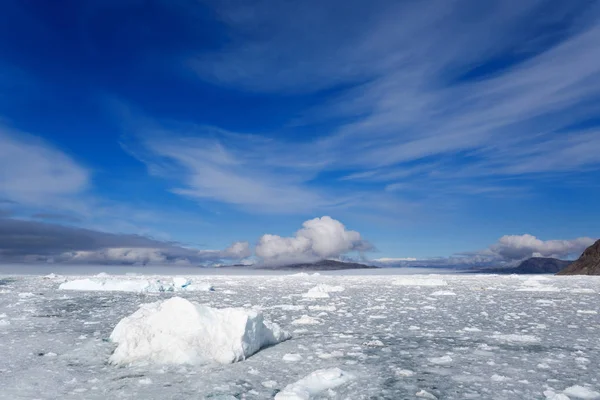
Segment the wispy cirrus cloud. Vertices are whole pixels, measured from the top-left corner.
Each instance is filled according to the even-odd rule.
[[[31,205],[46,204],[50,202],[59,202],[65,198],[84,192],[89,186],[89,172],[64,153],[37,137],[0,127],[0,197],[16,203]]]
[[[212,4],[233,39],[216,53],[199,54],[191,64],[202,79],[244,90],[274,94],[314,93],[335,87],[334,95],[323,96],[311,110],[304,110],[294,124],[320,130],[319,139],[281,139],[262,148],[252,148],[257,165],[272,166],[275,160],[287,160],[287,166],[306,164],[313,159],[326,160],[316,167],[322,172],[343,172],[341,182],[382,183],[380,187],[401,196],[403,189],[432,191],[440,180],[459,188],[480,185],[490,188],[503,187],[503,179],[578,172],[582,168],[599,170],[600,135],[592,122],[587,126],[583,121],[593,120],[599,112],[600,70],[598,43],[600,39],[600,7],[596,4],[530,0],[519,2],[478,2],[466,0],[449,3],[442,1],[424,3],[381,1],[374,6],[339,7],[335,2],[315,8],[285,3],[274,7],[264,2]],[[334,127],[323,130],[321,122]],[[481,190],[481,196],[494,190]]]
[[[287,144],[255,135],[239,134],[204,126],[187,126],[184,130],[159,128],[154,121],[150,129],[138,127],[134,136],[124,137],[124,148],[147,165],[150,173],[172,180],[174,193],[202,201],[217,201],[237,206],[243,209],[261,213],[305,213],[329,208],[348,202],[350,198],[334,197],[323,188],[309,184],[323,167],[324,163],[317,160],[302,159],[304,152],[291,154]]]

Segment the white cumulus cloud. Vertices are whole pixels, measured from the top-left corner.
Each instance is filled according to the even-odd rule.
[[[349,230],[339,221],[327,216],[304,221],[302,229],[298,230],[294,237],[282,237],[277,235],[265,234],[260,238],[255,251],[257,256],[261,258],[264,263],[286,263],[312,261],[331,258],[337,258],[346,253],[353,251],[365,251],[371,248],[370,244],[363,239],[359,232]]]
[[[371,260],[374,265],[387,266],[410,267],[419,266],[465,268],[478,267],[496,267],[517,265],[523,260],[533,257],[548,257],[562,259],[568,259],[579,256],[585,249],[594,243],[594,239],[587,237],[582,237],[564,240],[542,240],[529,234],[521,235],[504,235],[495,243],[484,249],[476,251],[456,253],[448,257],[422,258],[382,258]]]
[[[534,236],[529,234],[522,235],[506,235],[501,237],[498,242],[490,247],[491,251],[499,256],[503,259],[514,260],[518,260],[535,256],[563,258],[572,255],[577,255],[583,252],[583,250],[594,243],[594,239],[587,237],[583,237],[567,240],[541,240]]]

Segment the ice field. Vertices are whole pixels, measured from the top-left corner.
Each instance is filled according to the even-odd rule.
[[[321,399],[600,399],[600,277],[504,276],[478,275],[293,275],[289,273],[261,275],[141,276],[108,275],[96,276],[0,276],[0,398],[5,399]],[[118,344],[110,337],[118,323],[149,302],[144,315],[136,314],[137,325],[119,334],[129,340],[119,363],[110,360]],[[180,332],[173,324],[192,317],[199,328],[169,342],[165,351],[165,329]],[[201,331],[203,321],[210,321],[217,331]],[[234,351],[235,361],[221,350]],[[131,354],[138,356],[137,362],[129,363]],[[286,334],[271,329],[273,323]],[[222,311],[232,307],[246,309]],[[155,318],[148,323],[140,318]]]

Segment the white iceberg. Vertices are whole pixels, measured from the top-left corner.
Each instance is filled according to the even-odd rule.
[[[110,359],[113,364],[149,363],[164,364],[202,364],[212,362],[226,364],[243,360],[265,347],[273,345],[291,338],[290,334],[284,331],[276,324],[264,320],[261,312],[251,309],[233,308],[217,309],[191,302],[178,296],[167,300],[142,305],[134,314],[121,320],[112,332],[110,339],[118,345]]]

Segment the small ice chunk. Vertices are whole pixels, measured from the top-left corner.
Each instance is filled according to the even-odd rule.
[[[541,341],[537,336],[522,334],[496,334],[491,336],[491,338],[502,341],[516,343],[537,343]]]
[[[437,291],[432,293],[431,292],[431,296],[456,296],[456,293],[455,293],[451,291]]]
[[[324,391],[338,387],[354,379],[354,376],[338,368],[333,368],[329,369],[323,369],[315,371],[294,383],[287,386],[275,396],[275,400],[308,400],[313,397]]]
[[[307,293],[303,294],[303,297],[310,298],[329,298],[329,293],[334,292],[341,292],[345,290],[343,286],[335,286],[324,284],[318,284],[318,285],[310,289]]]
[[[600,398],[600,393],[586,387],[578,385],[574,385],[565,389],[563,393],[568,396],[579,399],[596,399]]]
[[[266,346],[273,345],[290,338],[289,334],[281,329],[278,325],[265,320],[259,311],[248,309],[234,308],[216,309],[194,303],[179,297],[174,297],[167,300],[142,305],[134,314],[121,320],[112,332],[110,339],[118,345],[110,359],[111,364],[127,364],[139,362],[148,362],[160,364],[198,364],[212,362],[225,364],[243,360]]]
[[[345,288],[341,286],[336,286],[324,284],[319,284],[313,288],[308,291],[311,292],[328,292],[326,293],[335,292],[341,292],[345,290]]]
[[[452,363],[452,361],[453,361],[451,357],[447,355],[440,357],[435,357],[427,359],[431,362],[431,363],[440,365],[444,365]]]
[[[415,278],[413,277],[401,277],[403,278],[398,278],[391,282],[393,285],[402,286],[446,286],[447,282],[441,279],[436,278],[420,277]]]
[[[415,375],[415,373],[413,371],[405,369],[399,369],[394,371],[397,376],[402,377],[410,377]]]
[[[555,392],[551,390],[547,390],[543,392],[543,393],[547,400],[569,400],[571,399],[567,396],[563,394],[559,393],[555,393]]]
[[[382,341],[378,340],[372,340],[363,343],[364,346],[373,347],[384,347],[384,343]]]
[[[296,319],[291,322],[294,325],[316,325],[321,324],[320,320],[314,318],[307,315],[302,315],[300,318]]]
[[[283,361],[290,362],[297,362],[301,360],[302,358],[303,357],[299,354],[295,353],[286,353],[282,358]]]
[[[422,389],[414,395],[416,396],[416,397],[433,400],[437,400],[437,397],[434,395]]]

